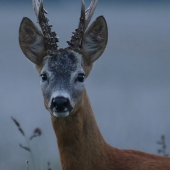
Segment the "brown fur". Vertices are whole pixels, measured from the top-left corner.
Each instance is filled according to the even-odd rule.
[[[76,112],[65,118],[60,118],[52,117],[52,122],[55,133],[57,137],[57,141],[59,149],[62,168],[64,170],[166,170],[170,169],[170,158],[144,153],[139,151],[127,150],[123,150],[111,147],[106,143],[101,134],[97,125],[88,97],[85,91],[82,97],[83,100]]]

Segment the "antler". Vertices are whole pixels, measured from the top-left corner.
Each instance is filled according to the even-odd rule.
[[[58,50],[57,42],[59,42],[59,39],[55,36],[58,35],[54,32],[51,32],[51,29],[52,25],[49,25],[48,22],[49,21],[47,17],[45,17],[44,13],[48,14],[48,13],[43,7],[43,0],[40,0],[40,4],[38,0],[33,0],[33,7],[35,11],[35,13],[37,17],[38,22],[42,30],[44,36],[46,55],[51,55],[53,56],[57,54]]]
[[[94,13],[95,9],[97,5],[98,0],[92,0],[92,1],[88,9],[85,12],[85,5],[83,0],[81,0],[82,4],[81,11],[81,15],[79,24],[78,29],[75,30],[75,32],[73,32],[73,36],[71,37],[71,41],[67,41],[68,44],[70,48],[79,52],[81,52],[82,42],[84,33],[89,24]]]
[[[85,31],[88,26],[88,24],[89,24],[94,13],[95,9],[97,5],[98,0],[92,0],[92,1],[89,7],[86,11],[86,15],[85,13],[86,17],[85,26]]]

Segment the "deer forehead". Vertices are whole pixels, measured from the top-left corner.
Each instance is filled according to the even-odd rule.
[[[42,73],[47,71],[50,74],[54,76],[59,78],[59,77],[63,79],[66,78],[71,77],[78,72],[84,72],[82,66],[82,55],[74,51],[66,49],[59,53],[58,55],[50,57],[46,57],[46,59],[44,61],[44,66],[41,72]]]

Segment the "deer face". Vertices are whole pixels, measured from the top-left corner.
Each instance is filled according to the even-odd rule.
[[[46,108],[49,110],[51,114],[58,117],[62,116],[68,116],[71,111],[76,109],[77,104],[81,102],[81,98],[84,88],[85,71],[84,70],[82,66],[83,64],[82,56],[78,53],[71,50],[66,49],[61,51],[60,51],[58,55],[44,59],[44,65],[41,71],[41,78],[40,82]]]
[[[75,112],[79,107],[82,101],[83,92],[85,92],[84,81],[88,76],[92,68],[93,63],[99,58],[105,49],[107,42],[108,34],[107,25],[104,17],[100,16],[96,20],[85,32],[85,28],[87,27],[87,23],[83,23],[82,21],[85,21],[85,15],[84,4],[82,4],[82,9],[80,22],[79,27],[69,43],[69,47],[62,49],[57,49],[57,44],[55,43],[59,40],[55,37],[55,33],[51,31],[48,21],[45,17],[43,12],[45,11],[43,8],[42,2],[41,0],[40,8],[38,12],[39,23],[42,28],[43,34],[41,32],[33,23],[30,19],[24,17],[21,23],[19,33],[19,38],[20,46],[23,52],[28,59],[36,65],[36,68],[41,78],[40,82],[44,100],[45,107],[49,110],[52,116],[61,117],[65,117],[75,113]],[[34,0],[35,4],[39,4],[35,0]],[[95,4],[98,2],[94,0]],[[84,29],[84,32],[81,30]]]

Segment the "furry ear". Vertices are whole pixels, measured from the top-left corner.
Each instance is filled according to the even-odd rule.
[[[85,33],[83,38],[82,47],[83,56],[87,64],[92,64],[94,62],[101,56],[105,49],[107,44],[108,36],[108,30],[106,21],[104,17],[102,15],[95,20]]]
[[[23,52],[28,59],[32,62],[37,65],[40,65],[42,62],[44,55],[44,38],[41,32],[40,31],[34,24],[30,19],[25,17],[22,21],[20,25],[19,34],[19,40],[20,46]]]

